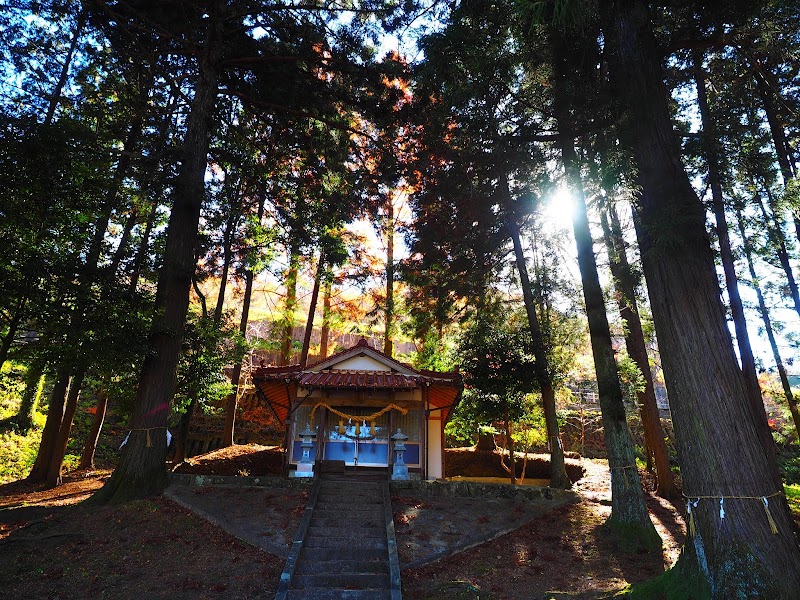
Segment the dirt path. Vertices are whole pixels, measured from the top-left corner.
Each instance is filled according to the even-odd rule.
[[[20,481],[0,487],[0,596],[32,598],[187,598],[273,598],[284,559],[250,546],[164,498],[111,507],[87,507],[78,503],[102,485],[109,472],[73,473],[61,487],[47,491]],[[595,598],[602,593],[654,576],[675,560],[683,537],[683,524],[672,506],[648,495],[651,515],[664,541],[664,553],[622,555],[612,547],[601,526],[611,510],[607,466],[601,461],[583,461],[586,477],[575,485],[582,501],[554,509],[503,537],[426,566],[402,571],[405,600],[437,599],[529,600],[557,598]],[[398,524],[399,535],[419,542],[408,557],[436,539],[429,528],[438,519],[447,524],[438,537],[490,526],[493,510],[516,510],[515,518],[523,516],[526,506],[500,508],[502,503],[462,502],[459,510],[469,510],[469,517],[447,520],[446,498],[422,500],[436,510],[416,523],[428,525],[415,529],[414,519]],[[287,516],[278,527],[291,530],[291,512],[297,513],[301,497],[291,501],[273,493],[262,508]],[[421,500],[407,497],[397,501],[396,509],[401,511]],[[256,497],[248,492],[229,493],[228,501]]]
[[[653,521],[664,542],[663,552],[626,555],[615,550],[602,527],[610,512],[610,491],[607,462],[596,460],[584,460],[586,475],[575,487],[582,499],[580,503],[563,506],[498,539],[431,565],[403,572],[403,589],[406,600],[440,599],[521,600],[548,600],[552,598],[589,599],[605,595],[626,585],[651,578],[661,572],[677,558],[685,533],[683,522],[670,504],[648,493],[647,499]]]

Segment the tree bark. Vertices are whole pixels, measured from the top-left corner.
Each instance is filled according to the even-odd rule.
[[[555,394],[545,342],[540,322],[536,312],[534,297],[530,282],[516,218],[511,207],[511,197],[507,180],[503,177],[500,182],[506,226],[514,247],[516,265],[520,280],[529,328],[531,332],[531,349],[535,359],[537,381],[541,394],[550,451],[551,475],[549,487],[561,489],[571,489],[572,484],[566,473],[564,455],[558,426]]]
[[[68,394],[63,417],[56,439],[55,444],[48,468],[46,480],[47,487],[56,487],[62,483],[62,475],[63,463],[68,443],[72,425],[85,375],[85,371],[82,369],[73,376]]]
[[[605,0],[600,7],[605,24],[604,37],[614,93],[620,100],[625,116],[622,128],[623,141],[634,151],[642,187],[639,199],[639,232],[644,268],[669,392],[685,495],[692,499],[691,514],[694,526],[676,566],[681,586],[702,588],[716,600],[738,597],[787,599],[795,597],[800,585],[800,549],[794,536],[794,526],[779,481],[774,480],[775,467],[762,446],[749,394],[739,371],[720,298],[714,259],[705,227],[705,211],[691,185],[682,164],[679,146],[673,131],[661,64],[646,5],[642,0]],[[765,498],[778,532],[773,534],[765,512]]]
[[[69,386],[70,376],[68,369],[62,365],[57,374],[56,381],[50,395],[47,417],[36,459],[27,480],[33,482],[42,482],[46,480],[49,466],[56,444],[64,413],[65,402]]]
[[[26,433],[33,427],[33,417],[41,396],[44,386],[46,378],[44,371],[45,363],[43,359],[36,357],[29,365],[26,373],[25,382],[25,387],[18,412],[15,418],[17,426],[21,432]]]
[[[625,323],[625,340],[628,354],[637,365],[645,381],[644,389],[637,393],[646,446],[655,464],[657,485],[656,492],[659,496],[673,500],[678,499],[680,495],[674,481],[654,390],[654,383],[638,307],[636,288],[638,284],[627,259],[624,240],[614,204],[608,204],[605,211],[601,211],[601,223],[603,230],[620,314]]]
[[[291,354],[293,338],[293,333],[295,321],[295,311],[297,304],[297,285],[300,257],[296,244],[293,242],[290,248],[289,265],[287,272],[285,283],[286,287],[286,298],[284,306],[284,323],[281,342],[281,365],[288,365],[291,358]]]
[[[318,299],[321,281],[325,268],[325,256],[321,254],[319,260],[311,296],[307,321],[301,353],[300,362],[301,367],[305,367],[307,362],[310,347],[310,343],[313,331],[313,325]]]
[[[108,392],[108,387],[109,379],[107,376],[104,380],[100,389],[97,393],[97,403],[91,429],[86,440],[79,465],[79,469],[94,469],[94,459],[97,446],[106,414],[109,399]]]
[[[332,313],[331,308],[332,284],[333,284],[332,277],[326,275],[323,290],[323,308],[320,345],[320,360],[325,359],[328,355],[328,349],[330,332],[331,318]]]
[[[748,265],[752,285],[756,293],[760,312],[779,375],[782,386],[799,439],[800,437],[800,413],[789,382],[787,373],[780,354],[768,310],[754,266],[752,245],[747,237],[741,212],[737,210],[738,225]]]
[[[163,265],[159,275],[154,312],[147,352],[140,376],[131,424],[130,438],[123,449],[120,461],[112,476],[93,498],[94,502],[119,502],[159,493],[165,485],[166,427],[170,404],[175,390],[177,369],[188,307],[191,281],[195,268],[195,251],[201,207],[204,199],[204,183],[214,107],[217,94],[223,42],[223,22],[227,5],[221,0],[215,0],[209,5],[206,36],[199,59],[199,70],[183,143],[183,159],[173,195],[173,205],[168,226]]]

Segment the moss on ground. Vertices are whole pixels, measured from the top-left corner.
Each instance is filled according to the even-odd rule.
[[[612,597],[616,599],[623,598],[627,600],[710,600],[711,594],[705,579],[698,571],[691,572],[683,565],[683,561],[679,560],[674,566],[655,578],[635,585],[629,586]]]
[[[662,540],[652,525],[648,526],[635,525],[626,523],[622,523],[610,517],[603,526],[603,527],[616,549],[626,554],[635,554],[643,552],[662,551]]]

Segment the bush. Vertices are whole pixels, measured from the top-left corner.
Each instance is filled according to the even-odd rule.
[[[22,435],[14,430],[0,433],[0,484],[24,478],[27,474],[35,461],[41,436],[41,428],[35,427],[26,435]]]

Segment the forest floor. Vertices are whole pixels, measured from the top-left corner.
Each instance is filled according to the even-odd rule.
[[[273,598],[284,560],[245,544],[163,497],[115,506],[95,507],[81,504],[111,473],[103,470],[71,473],[60,487],[48,491],[21,481],[0,486],[0,597],[51,598],[269,598]],[[647,498],[653,520],[664,541],[663,551],[626,553],[616,549],[602,524],[610,512],[607,464],[601,460],[575,460],[572,473],[581,465],[586,475],[575,486],[581,501],[555,509],[506,535],[440,561],[402,573],[404,597],[410,600],[437,599],[530,600],[540,598],[597,598],[628,584],[654,577],[676,559],[684,534],[683,522],[673,506],[648,493]],[[196,458],[182,470],[199,473],[264,475],[275,469],[274,450],[263,447],[237,447]],[[287,514],[278,527],[293,528],[306,499],[298,491],[284,490],[279,502]],[[435,509],[445,498],[414,498],[406,494],[395,499],[395,508]],[[468,448],[448,453],[449,464],[492,463],[493,457],[479,457]],[[398,541],[427,535],[410,520],[398,527]],[[653,484],[645,474],[645,485]]]

